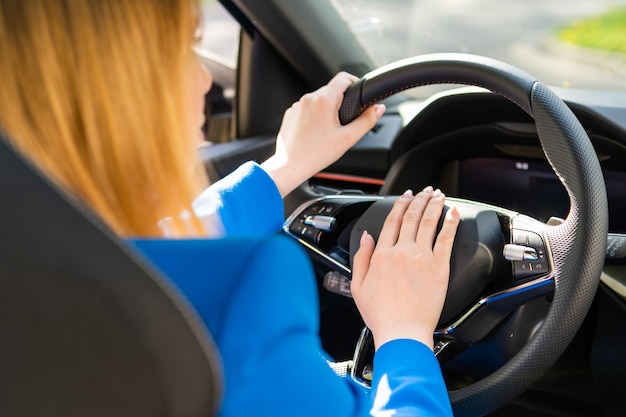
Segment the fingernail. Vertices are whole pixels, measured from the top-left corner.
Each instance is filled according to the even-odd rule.
[[[434,192],[433,197],[436,197],[434,198],[441,196],[442,194],[440,190],[441,189],[436,189]]]
[[[424,192],[429,193],[433,191],[433,190],[432,186],[428,186],[424,188],[423,191]]]
[[[376,113],[377,116],[380,117],[384,114],[386,110],[386,106],[383,104],[377,104],[375,109]]]
[[[413,197],[413,193],[411,189],[407,190],[402,194],[402,198],[408,199]]]
[[[364,230],[361,237],[360,242],[361,246],[362,245],[366,242],[367,236],[368,234],[366,230]]]

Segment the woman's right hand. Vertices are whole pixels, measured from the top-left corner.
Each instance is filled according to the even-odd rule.
[[[339,118],[339,110],[344,97],[344,93],[350,85],[359,79],[355,76],[341,71],[326,85],[311,93],[306,94],[286,111],[278,134],[275,153],[261,165],[274,180],[282,196],[285,196],[305,181],[337,160],[369,131],[373,128],[385,111],[385,106],[381,104],[374,105],[365,110],[360,116],[346,125],[341,125]]]
[[[428,187],[414,196],[409,190],[396,201],[384,224],[377,244],[367,232],[362,235],[360,246],[354,258],[351,291],[361,315],[373,334],[376,349],[392,339],[416,339],[433,349],[433,333],[439,320],[446,296],[450,270],[450,258],[454,239],[460,219],[459,211],[454,207],[447,211],[441,231],[437,234],[437,226],[445,201],[445,194]]]

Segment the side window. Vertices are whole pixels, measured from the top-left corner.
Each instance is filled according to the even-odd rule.
[[[207,129],[207,140],[211,143],[218,143],[225,142],[231,139],[231,128],[233,101],[235,96],[235,79],[240,31],[239,25],[217,0],[202,0],[201,40],[196,47],[196,51],[213,77],[213,86],[207,97],[207,118],[208,122]]]

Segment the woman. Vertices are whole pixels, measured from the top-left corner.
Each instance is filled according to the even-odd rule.
[[[305,96],[285,113],[274,155],[262,164],[248,163],[198,196],[207,183],[195,155],[199,130],[204,121],[204,97],[212,81],[191,50],[199,6],[190,0],[1,0],[0,13],[0,126],[12,138],[13,144],[65,190],[91,207],[109,226],[157,266],[179,287],[199,312],[215,340],[223,360],[225,392],[220,415],[426,415],[451,415],[445,387],[432,348],[432,335],[445,300],[452,243],[460,217],[455,208],[448,211],[440,234],[435,230],[446,196],[429,186],[415,196],[409,191],[398,199],[386,221],[377,243],[365,232],[354,261],[352,291],[363,318],[373,332],[376,349],[373,389],[371,396],[332,373],[321,356],[312,270],[304,254],[292,243],[275,235],[283,220],[281,197],[335,160],[370,129],[385,109],[374,105],[348,126],[340,126],[337,115],[343,92],[355,78],[342,72],[317,91]],[[219,270],[238,268],[237,280],[221,282]],[[237,249],[236,262],[222,252],[233,247]],[[285,260],[267,265],[266,258],[277,256]],[[256,217],[242,212],[254,203]],[[319,145],[312,149],[307,144],[314,140]]]

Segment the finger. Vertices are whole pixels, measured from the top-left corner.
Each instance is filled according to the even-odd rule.
[[[380,233],[378,241],[378,246],[389,247],[396,244],[398,237],[404,214],[405,213],[413,198],[412,191],[407,189],[404,194],[397,199],[386,218]]]
[[[356,76],[343,71],[338,73],[328,82],[327,86],[331,88],[332,90],[337,91],[343,94],[349,86],[358,80]]]
[[[345,72],[341,72],[337,74],[325,85],[312,92],[306,94],[301,97],[300,101],[307,101],[313,103],[324,103],[323,107],[334,106],[338,112],[338,110],[343,100],[344,93],[352,83],[358,80],[358,78]]]
[[[398,242],[415,243],[421,220],[427,207],[433,193],[432,187],[428,186],[415,196],[412,202],[411,202],[404,215],[398,238]]]
[[[433,250],[435,257],[449,259],[451,255],[455,236],[458,229],[458,225],[460,224],[460,214],[456,206],[453,206],[446,214],[442,228],[437,237]]]
[[[351,292],[353,287],[357,287],[357,292],[362,284],[369,268],[371,258],[375,248],[375,244],[371,235],[364,231],[360,240],[360,245],[354,257],[353,264],[353,271],[351,285]]]
[[[329,96],[337,110],[338,111],[343,101],[345,93],[352,84],[359,80],[358,78],[350,74],[344,72],[340,72],[334,77],[329,82],[323,89]]]
[[[325,85],[312,92],[303,95],[300,100],[312,100],[318,97],[325,96],[334,103],[337,108],[340,106],[343,99],[343,95],[350,85],[359,79],[355,76],[345,72],[339,72]]]
[[[445,201],[445,195],[438,189],[433,192],[432,197],[425,210],[419,224],[419,229],[417,233],[417,238],[418,247],[422,250],[432,250],[437,228],[442,212]]]

